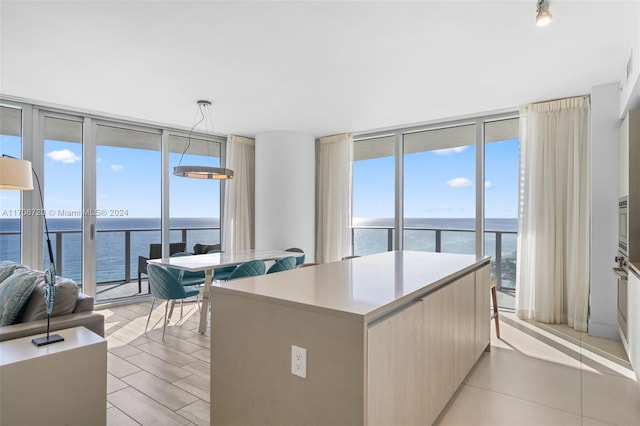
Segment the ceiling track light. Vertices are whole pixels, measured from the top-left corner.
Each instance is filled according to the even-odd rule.
[[[549,0],[538,0],[537,4],[537,8],[536,25],[539,26],[544,26],[548,25],[551,21],[553,17],[549,10]]]
[[[192,134],[196,127],[205,120],[209,107],[213,104],[209,101],[205,100],[198,100],[197,103],[201,116],[200,120],[194,124],[189,133],[187,146],[183,152],[178,166],[174,167],[173,174],[177,176],[184,177],[202,179],[214,179],[219,180],[232,179],[234,176],[234,172],[230,169],[206,166],[189,165],[181,166],[182,158],[189,148]]]

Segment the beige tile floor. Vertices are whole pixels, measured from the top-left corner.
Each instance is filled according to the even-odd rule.
[[[496,338],[492,324],[492,351],[484,353],[436,423],[440,425],[580,425],[640,425],[640,388],[619,342],[591,337],[562,325],[555,326],[519,321],[513,314],[501,313],[501,341]],[[106,317],[105,324],[109,350],[108,359],[107,419],[108,425],[209,425],[210,400],[209,395],[209,337],[197,334],[198,312],[194,303],[186,305],[183,319],[169,326],[163,343],[160,319],[164,309],[156,309],[151,320],[152,330],[145,336],[144,329],[150,301],[100,310]],[[179,317],[179,309],[175,309],[174,320]]]

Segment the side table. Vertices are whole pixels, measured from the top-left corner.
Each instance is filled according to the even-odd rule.
[[[54,332],[64,338],[63,342],[37,347],[31,343],[32,338],[41,336],[32,336],[0,342],[0,425],[106,425],[107,343],[105,339],[83,327],[77,327]]]

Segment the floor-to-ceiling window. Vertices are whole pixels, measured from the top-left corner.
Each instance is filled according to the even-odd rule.
[[[82,189],[83,119],[66,116],[48,114],[42,116],[41,121],[43,128],[44,172],[42,178],[44,204],[49,228],[57,274],[72,279],[81,285],[82,279]],[[44,265],[48,268],[49,260],[47,243],[43,243],[43,252]]]
[[[485,254],[492,257],[492,271],[496,278],[500,307],[513,309],[515,304],[515,291],[517,244],[517,232],[519,181],[519,118],[508,119],[492,121],[484,123],[485,154]]]
[[[353,189],[353,255],[364,255],[387,250],[398,249],[485,255],[492,256],[492,268],[501,294],[498,301],[502,307],[513,308],[516,257],[519,150],[519,121],[516,113],[507,113],[386,131],[384,135],[364,134],[354,136]]]
[[[393,250],[394,208],[394,199],[395,195],[394,182],[395,169],[394,160],[395,138],[391,135],[366,139],[354,143],[353,184],[353,228],[352,233],[354,253],[358,255],[364,255]]]
[[[98,301],[135,295],[139,292],[136,285],[123,285],[137,276],[138,256],[149,256],[149,247],[151,243],[161,243],[161,178],[162,174],[161,159],[161,132],[148,129],[124,127],[109,123],[96,125],[96,209],[95,213],[96,227],[96,276]]]
[[[22,214],[21,191],[0,189],[0,260],[8,260],[21,263],[22,231]],[[8,106],[0,106],[0,155],[6,155],[18,158],[23,158],[22,131],[22,109]]]
[[[475,188],[476,172],[475,125],[471,124],[409,133],[404,135],[404,249],[469,254],[475,253],[476,236],[475,232],[476,200]]]
[[[151,243],[161,243],[167,246],[170,241],[185,241],[187,251],[191,251],[195,243],[212,244],[220,241],[221,181],[173,177],[172,170],[187,147],[182,164],[223,166],[225,137],[194,132],[190,135],[184,130],[99,116],[69,109],[55,109],[3,99],[0,111],[0,154],[31,160],[42,185],[44,202],[58,274],[74,280],[99,302],[147,294],[147,276],[143,276],[142,292],[138,291],[138,256],[148,257]],[[41,217],[22,213],[43,210],[36,191],[16,191],[0,190],[0,259],[21,262],[37,269],[43,269],[50,262]]]

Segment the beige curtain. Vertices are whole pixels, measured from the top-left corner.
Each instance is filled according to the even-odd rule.
[[[323,263],[339,260],[344,256],[351,254],[351,181],[352,159],[352,136],[348,133],[320,138],[319,147],[317,200],[317,217],[316,262]]]
[[[528,105],[521,110],[521,170],[516,299],[516,313],[522,319],[532,319],[547,323],[567,323],[576,330],[586,331],[587,324],[589,284],[590,199],[589,176],[590,106],[588,97],[580,97]]]
[[[226,167],[234,171],[234,179],[225,180],[224,212],[222,248],[226,251],[233,251],[253,249],[255,241],[255,214],[255,140],[239,136],[231,135],[227,138],[226,157]]]

